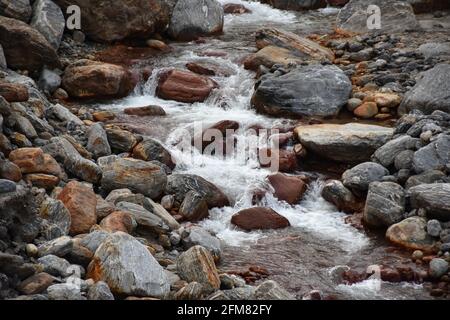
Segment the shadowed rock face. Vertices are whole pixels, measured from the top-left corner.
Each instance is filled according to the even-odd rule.
[[[54,0],[65,11],[69,5],[77,5],[81,8],[82,24],[82,31],[92,39],[97,41],[108,42],[119,41],[128,38],[148,38],[153,34],[164,30],[169,21],[171,9],[171,1],[153,0],[134,0],[128,1],[122,0],[106,2],[102,0]]]
[[[11,18],[17,19],[22,21],[28,23],[31,17],[32,11],[31,5],[29,0],[0,0],[0,15]]]

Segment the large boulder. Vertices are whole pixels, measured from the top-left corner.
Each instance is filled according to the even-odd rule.
[[[166,187],[167,177],[163,169],[158,165],[140,160],[128,158],[117,159],[117,160],[106,166],[103,173],[103,177],[101,181],[102,189],[108,192],[117,189],[127,188],[136,193],[140,193],[153,199],[160,197]]]
[[[174,7],[168,30],[170,36],[175,39],[187,41],[196,39],[198,37],[218,34],[222,32],[224,21],[224,12],[220,3],[216,0],[179,0]]]
[[[30,0],[0,0],[0,15],[3,16],[23,21],[23,22],[28,23],[31,17],[32,13],[32,8],[30,4]]]
[[[411,217],[391,226],[387,231],[386,234],[387,239],[393,243],[411,250],[421,250],[425,252],[432,252],[436,250],[435,243],[430,235],[429,236],[426,230],[427,222],[424,218],[418,217]]]
[[[402,32],[410,30],[416,30],[420,27],[416,18],[412,6],[404,1],[388,0],[352,0],[342,8],[337,18],[337,27],[350,32],[362,33],[374,31],[382,31],[391,33]],[[379,7],[381,11],[381,29],[376,29],[370,30],[368,27],[368,18],[372,13],[368,11],[369,6],[374,5]]]
[[[65,27],[65,19],[61,9],[53,1],[49,0],[38,0],[34,3],[33,10],[33,16],[31,22],[31,26],[37,30],[45,37],[52,47],[56,50],[59,48]]]
[[[369,185],[373,182],[381,181],[383,177],[389,175],[389,171],[384,167],[377,163],[370,162],[366,162],[358,165],[344,172],[342,176],[343,184],[348,188],[353,190],[362,191],[368,191]]]
[[[156,95],[162,99],[173,100],[186,103],[203,102],[209,97],[213,89],[217,88],[217,83],[205,76],[199,75],[189,71],[174,69],[173,70],[165,71],[160,74],[158,84],[156,91]]]
[[[247,231],[257,230],[274,229],[280,229],[285,228],[290,226],[290,222],[284,217],[279,214],[272,209],[263,207],[255,207],[253,208],[245,209],[240,211],[234,215],[231,220],[231,223]]]
[[[55,49],[49,43],[46,39],[40,32],[21,21],[0,16],[0,44],[3,48],[7,63],[9,68],[27,70],[33,72],[38,71],[44,66],[55,68],[61,66]]]
[[[123,232],[116,232],[108,237],[99,247],[96,251],[93,260],[89,266],[88,271],[88,277],[97,282],[100,281],[107,283],[112,292],[119,295],[152,297],[163,298],[170,292],[170,286],[168,280],[163,268],[159,264],[146,247],[133,237]]]
[[[446,112],[450,112],[450,97],[448,93],[450,90],[450,85],[448,80],[450,76],[450,64],[438,64],[433,68],[423,73],[421,78],[417,82],[415,86],[411,90],[407,92],[402,103],[399,108],[400,114],[408,113],[411,111],[416,109],[421,111],[426,114],[430,114],[436,110],[441,110]]]
[[[258,112],[276,116],[310,117],[314,116],[321,117],[334,117],[338,115],[342,108],[347,102],[352,90],[351,82],[345,73],[337,67],[332,65],[312,65],[299,67],[283,75],[267,74],[262,77],[259,83],[252,98],[252,105]]]
[[[327,0],[260,0],[260,2],[269,4],[275,8],[286,10],[294,10],[299,11],[323,8],[327,6]]]
[[[436,183],[434,184],[424,184],[410,188],[409,190],[411,204],[413,208],[421,208],[425,209],[429,218],[442,220],[443,221],[450,221],[450,183]]]
[[[378,126],[355,123],[349,123],[344,125],[330,124],[303,126],[295,128],[295,133],[303,146],[309,150],[325,158],[340,162],[349,163],[354,163],[368,161],[372,155],[378,148],[382,146],[392,137],[393,129]]]
[[[440,170],[444,171],[446,166],[450,161],[450,135],[440,135],[435,141],[420,149],[414,153],[413,160],[413,167],[416,173],[420,173],[431,170]]]
[[[136,83],[131,72],[124,67],[116,65],[87,60],[82,60],[66,68],[62,80],[62,87],[68,92],[71,97],[78,98],[118,98],[126,96],[134,89]]]
[[[367,225],[373,227],[388,227],[403,220],[403,216],[405,211],[405,190],[399,185],[392,182],[375,182],[370,184],[364,212],[364,220]]]
[[[102,0],[54,0],[65,11],[70,5],[76,5],[80,7],[82,20],[81,27],[83,32],[92,39],[101,42],[110,42],[119,41],[128,38],[140,38],[147,39],[153,34],[165,30],[168,23],[171,10],[170,2],[161,0],[123,0],[113,1],[106,3]]]

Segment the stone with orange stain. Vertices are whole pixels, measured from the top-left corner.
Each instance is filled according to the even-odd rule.
[[[130,234],[133,230],[136,225],[136,223],[132,217],[129,213],[119,211],[115,211],[103,219],[100,223],[100,227],[104,230],[109,232],[113,232],[120,231]]]
[[[387,239],[393,243],[408,249],[415,250],[420,250],[427,253],[431,253],[436,252],[436,244],[434,240],[429,236],[426,230],[427,225],[427,221],[423,218],[419,217],[411,217],[391,226],[387,231],[386,234]]]
[[[71,221],[70,234],[73,235],[89,233],[91,227],[95,225],[97,221],[96,211],[97,199],[94,191],[90,188],[76,181],[70,181],[65,187],[57,198],[62,201],[70,213],[72,222]]]
[[[9,156],[10,161],[20,168],[22,173],[26,174],[35,173],[40,173],[53,175],[58,177],[62,177],[63,173],[61,167],[51,155],[45,153],[39,148],[21,148],[12,151]]]
[[[40,188],[46,189],[47,190],[51,190],[57,186],[61,180],[57,177],[52,175],[42,174],[30,174],[26,175],[25,180],[33,186]]]

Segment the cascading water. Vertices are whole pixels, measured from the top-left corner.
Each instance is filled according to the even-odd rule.
[[[262,205],[272,208],[290,221],[292,227],[282,231],[244,232],[237,229],[230,224],[231,215],[242,209],[252,207],[253,190],[271,190],[265,179],[270,171],[261,167],[254,158],[230,157],[226,158],[204,155],[197,150],[183,153],[176,145],[196,123],[201,122],[205,127],[223,120],[239,121],[240,127],[235,138],[242,143],[255,138],[247,130],[256,125],[266,128],[272,128],[290,124],[290,120],[269,118],[255,113],[249,106],[255,81],[255,74],[242,68],[242,58],[254,51],[254,31],[264,26],[274,25],[289,30],[305,29],[310,30],[328,30],[325,17],[335,14],[335,10],[327,9],[307,15],[277,10],[257,2],[220,0],[221,4],[230,3],[245,4],[253,13],[236,16],[227,14],[225,21],[225,34],[221,37],[208,40],[204,43],[173,43],[173,52],[159,59],[149,80],[138,87],[134,95],[103,107],[108,109],[154,105],[163,106],[168,116],[145,119],[145,124],[151,131],[153,137],[160,140],[170,150],[177,160],[176,172],[196,174],[214,183],[225,192],[232,202],[233,206],[211,210],[209,219],[202,221],[201,225],[221,238],[227,245],[221,265],[221,269],[236,269],[250,265],[261,265],[267,268],[274,278],[294,293],[303,293],[308,289],[319,289],[343,298],[406,298],[417,295],[422,290],[416,286],[389,285],[389,294],[384,294],[378,290],[382,283],[378,280],[370,280],[354,286],[337,285],[330,279],[329,270],[337,265],[345,265],[373,244],[367,236],[344,222],[345,215],[319,196],[323,183],[322,176],[311,184],[302,202],[294,206],[279,201],[269,192],[261,201]],[[155,96],[158,74],[166,68],[185,68],[185,64],[190,62],[206,63],[216,66],[224,73],[212,78],[220,85],[205,102],[190,104],[161,100]],[[209,51],[222,52],[221,56],[210,56],[203,54]],[[371,264],[370,255],[363,260]]]

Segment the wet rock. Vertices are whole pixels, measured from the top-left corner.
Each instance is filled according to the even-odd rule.
[[[276,65],[282,65],[286,67],[290,65],[297,65],[301,64],[302,60],[298,57],[293,54],[289,49],[273,46],[266,46],[257,52],[248,56],[244,62],[244,67],[249,70],[257,71],[262,65],[267,68],[271,68]]]
[[[435,279],[439,279],[444,275],[446,274],[449,268],[449,265],[447,261],[443,259],[439,258],[435,258],[431,260],[429,267],[429,274],[431,278]]]
[[[202,126],[198,128],[198,130],[202,132],[198,132],[196,127],[194,130],[194,136],[190,143],[203,153],[208,153],[212,154],[213,151],[219,154],[223,153],[224,155],[228,154],[228,147],[234,147],[234,133],[238,130],[240,126],[238,122],[230,120],[223,120],[205,128]]]
[[[393,243],[408,249],[415,250],[420,250],[426,252],[434,252],[436,248],[435,247],[435,243],[432,238],[428,235],[426,231],[426,227],[427,223],[425,219],[420,217],[410,217],[398,223],[393,225],[387,230],[386,235],[387,239]]]
[[[42,267],[44,272],[45,272],[54,276],[59,277],[66,277],[72,274],[71,273],[70,263],[66,260],[62,258],[58,257],[54,255],[47,255],[38,259],[37,261]]]
[[[88,141],[86,147],[88,151],[92,153],[94,158],[97,158],[105,156],[111,155],[111,148],[109,144],[106,132],[103,127],[100,123],[96,123],[89,127],[87,131],[87,135]]]
[[[54,278],[48,274],[44,272],[42,272],[32,276],[21,282],[18,288],[21,293],[27,295],[31,295],[38,294],[44,292],[47,288],[53,284]]]
[[[256,288],[255,293],[255,298],[258,300],[295,300],[295,298],[278,284],[275,281],[269,280],[262,283]]]
[[[240,4],[239,4],[228,3],[223,5],[224,13],[227,14],[240,14],[251,13],[251,10],[245,7],[244,5]]]
[[[133,203],[125,202],[121,202],[117,204],[117,209],[125,213],[128,213],[136,222],[138,227],[147,230],[154,234],[159,234],[164,233],[169,231],[169,227],[165,224],[163,220],[151,212],[147,210],[143,207],[139,205]]]
[[[58,196],[58,200],[62,201],[64,205],[70,212],[71,218],[70,234],[73,235],[88,233],[92,226],[96,224],[97,220],[96,211],[97,199],[93,190],[80,183],[75,181],[70,181],[65,187]]]
[[[274,189],[275,190],[274,195],[277,199],[281,201],[285,201],[290,204],[297,204],[301,200],[307,189],[307,185],[302,177],[293,176],[289,176],[281,173],[277,173],[266,177]]]
[[[70,173],[84,181],[92,183],[96,183],[100,180],[102,173],[99,167],[93,162],[82,157],[69,141],[62,137],[55,137],[50,140],[51,143],[42,148],[59,162],[62,163],[65,169]]]
[[[124,109],[124,113],[128,115],[143,116],[164,116],[167,114],[166,113],[162,107],[158,106],[143,106],[145,107],[140,107],[128,108]]]
[[[116,114],[114,112],[110,111],[97,111],[92,114],[94,121],[99,122],[107,122],[116,118]]]
[[[356,166],[344,172],[343,176],[342,174],[343,183],[346,187],[353,190],[362,191],[367,191],[369,188],[369,186],[372,182],[381,181],[383,177],[389,175],[389,171],[385,168],[379,164],[371,162],[367,162]]]
[[[430,236],[435,237],[439,237],[442,230],[442,228],[440,222],[437,220],[429,220],[427,224],[427,231]]]
[[[179,212],[186,220],[193,222],[199,221],[209,217],[208,204],[204,197],[196,192],[192,190],[187,192],[182,203],[180,207]]]
[[[450,135],[440,135],[437,140],[420,149],[414,154],[413,163],[414,170],[418,173],[421,173],[428,170],[444,170],[446,164],[450,162]]]
[[[0,83],[0,96],[1,96],[8,102],[25,102],[29,100],[29,94],[28,90],[26,86],[19,83],[12,83],[4,81],[3,81],[1,82]],[[4,115],[8,115],[10,114],[6,114]]]
[[[400,185],[390,182],[374,182],[369,185],[369,190],[364,211],[364,220],[366,224],[372,227],[388,227],[403,220],[403,216],[405,211],[405,191]]]
[[[437,219],[441,221],[450,221],[450,183],[437,183],[435,184],[424,184],[410,188],[409,191],[410,195],[410,199],[412,207],[417,209],[421,208],[425,209],[429,218]]]
[[[327,1],[323,0],[299,0],[295,1],[285,0],[262,0],[260,2],[269,4],[274,7],[279,9],[286,10],[293,10],[300,11],[312,9],[317,9],[322,8],[327,6]]]
[[[54,255],[59,257],[63,257],[71,251],[73,246],[73,242],[71,238],[67,236],[64,236],[47,242],[43,244],[38,247],[38,253],[39,257],[43,257],[49,255]]]
[[[101,183],[102,189],[108,192],[116,189],[127,188],[134,192],[142,194],[153,199],[160,197],[166,187],[167,177],[163,169],[157,165],[139,160],[127,158],[118,159],[111,164],[105,167]]]
[[[151,34],[164,31],[169,21],[171,10],[170,2],[159,0],[136,0],[126,1],[122,0],[113,2],[104,7],[101,0],[54,0],[65,12],[70,5],[77,5],[81,8],[82,24],[82,32],[95,41],[106,42],[111,42],[123,40],[129,38],[148,38]]]
[[[295,133],[303,146],[313,152],[321,156],[335,161],[347,163],[363,162],[369,160],[372,155],[378,148],[382,146],[392,137],[393,131],[392,129],[379,126],[353,123],[343,125],[327,124],[319,125],[303,126],[295,128]]]
[[[164,72],[159,75],[159,80],[156,92],[157,96],[163,99],[169,100],[173,100],[187,103],[202,102],[206,100],[214,89],[218,86],[214,81],[207,77],[199,75],[189,71],[174,69]]]
[[[115,300],[113,295],[110,290],[109,286],[104,282],[103,281],[99,281],[93,285],[89,288],[87,296],[88,300],[98,300],[102,301],[111,300]]]
[[[220,3],[215,0],[179,0],[175,6],[172,15],[169,25],[168,32],[171,37],[178,40],[188,41],[193,40],[201,36],[206,36],[218,34],[222,32],[224,21],[224,12]]]
[[[14,1],[6,0],[0,0],[0,15],[11,18],[23,21],[23,22],[28,23],[31,17],[32,13],[32,8],[29,0],[18,0]]]
[[[408,113],[415,109],[419,110],[426,114],[430,114],[436,110],[441,110],[446,112],[450,112],[450,99],[448,95],[449,87],[448,81],[446,81],[450,75],[450,64],[438,64],[433,68],[423,73],[422,77],[417,82],[415,86],[411,90],[407,92],[403,101],[399,108],[399,113],[402,114]]]
[[[297,168],[297,154],[293,150],[279,149],[273,149],[275,148],[269,149],[264,148],[259,150],[258,154],[260,166],[265,168],[269,168],[273,171],[290,172],[294,172]]]
[[[340,210],[345,212],[352,213],[358,210],[359,206],[357,203],[356,199],[351,191],[345,187],[341,181],[335,180],[327,182],[324,186],[321,194],[324,199],[333,204]]]
[[[199,246],[194,246],[179,256],[177,260],[177,268],[179,276],[183,279],[189,282],[195,281],[203,285],[205,292],[211,292],[220,288],[220,279],[213,258],[206,248]]]
[[[80,290],[79,286],[76,285],[71,283],[64,283],[60,284],[56,284],[51,286],[47,289],[49,299],[52,300],[62,301],[67,300],[71,301],[76,300],[86,300],[86,298],[82,296],[81,290]]]
[[[56,52],[52,46],[47,41],[43,35],[33,28],[21,21],[0,16],[0,41],[9,67],[15,69],[29,70],[30,72],[38,71],[45,65],[52,68],[59,67],[60,63]]]
[[[50,45],[56,50],[59,48],[63,34],[65,26],[65,19],[62,10],[53,1],[49,0],[38,0],[34,2],[33,9],[33,16],[31,22],[31,26],[40,32],[47,40]]]
[[[134,134],[128,131],[117,128],[106,128],[106,131],[109,143],[113,152],[115,153],[130,152],[138,142],[138,141]]]
[[[383,31],[392,33],[403,32],[409,30],[416,30],[420,28],[415,16],[412,6],[408,3],[392,0],[350,0],[341,10],[337,18],[337,24],[338,28],[343,29],[350,32],[363,33],[374,31],[382,32]],[[370,5],[375,5],[379,7],[381,11],[382,17],[381,29],[371,30],[368,27],[368,17],[367,10]]]
[[[170,195],[174,195],[177,201],[181,203],[184,199],[187,193],[192,190],[203,196],[208,204],[208,208],[221,207],[229,205],[229,201],[227,197],[218,187],[201,177],[196,175],[186,174],[173,174],[168,177],[165,193]]]
[[[134,88],[136,84],[130,71],[121,66],[93,61],[86,60],[81,60],[65,69],[62,81],[63,88],[68,92],[71,97],[78,98],[118,98],[127,96]]]
[[[149,139],[145,139],[140,143],[133,149],[133,157],[141,160],[148,161],[158,161],[166,165],[171,169],[175,168],[174,160],[170,152],[159,142],[153,139],[147,138]]]
[[[255,208],[245,209],[240,211],[234,215],[231,220],[231,223],[247,231],[257,230],[272,229],[280,229],[285,228],[291,226],[288,220],[273,210],[269,208],[259,207],[253,207]]]
[[[130,234],[133,232],[136,223],[132,217],[129,213],[117,211],[112,213],[106,217],[100,222],[100,226],[102,229],[112,233],[118,231],[124,232]]]
[[[47,198],[42,204],[40,208],[40,216],[45,219],[59,230],[58,237],[68,235],[70,229],[71,223],[71,216],[69,210],[65,207],[63,201],[57,200],[51,198]],[[53,228],[52,230],[53,234],[55,232]]]
[[[15,192],[17,187],[16,188],[16,183],[12,181],[3,179],[0,179],[0,194],[6,193]]]
[[[120,232],[116,232],[108,237],[100,246],[95,253],[94,259],[90,265],[88,271],[88,276],[96,281],[104,281],[109,287],[114,294],[131,296],[131,295],[143,297],[155,297],[162,298],[168,294],[170,290],[170,286],[164,270],[153,257],[145,246],[128,234]]]
[[[343,106],[347,103],[352,89],[350,81],[346,75],[337,66],[310,65],[297,68],[284,75],[278,76],[271,74],[262,77],[261,81],[257,87],[252,99],[252,104],[258,112],[276,116],[286,116],[303,117],[308,116],[331,117],[337,116]]]
[[[183,232],[181,241],[184,247],[188,249],[194,246],[198,245],[208,249],[215,260],[219,260],[221,256],[222,250],[222,245],[221,240],[216,237],[212,235],[206,230],[200,227],[196,226],[191,226],[193,227],[188,228]]]

